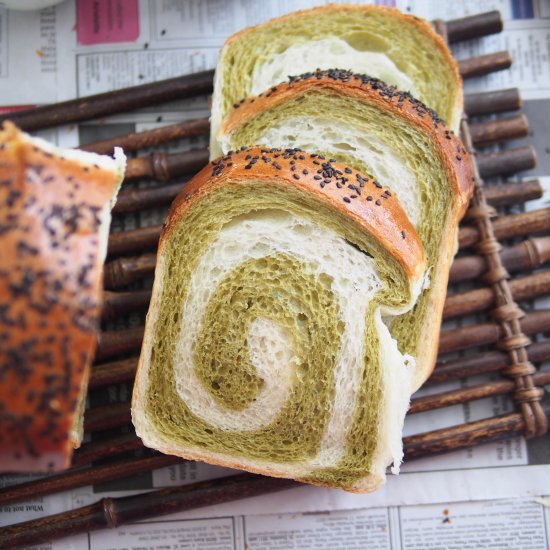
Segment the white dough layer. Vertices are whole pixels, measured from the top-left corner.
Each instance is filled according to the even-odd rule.
[[[251,81],[252,85],[249,95],[257,95],[288,79],[290,66],[292,70],[292,75],[298,75],[319,69],[323,70],[336,69],[351,70],[356,73],[366,74],[372,77],[380,79],[392,85],[396,85],[401,91],[410,91],[416,98],[417,92],[410,77],[399,70],[392,60],[383,53],[357,50],[344,40],[335,36],[331,36],[323,39],[300,44],[294,44],[265,63],[256,65]]]

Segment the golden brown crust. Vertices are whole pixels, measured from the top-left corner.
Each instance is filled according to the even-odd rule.
[[[41,471],[61,469],[69,465],[73,444],[71,433],[81,392],[87,381],[89,366],[96,346],[102,277],[102,262],[100,241],[101,217],[104,207],[109,204],[119,183],[116,171],[104,170],[94,163],[75,159],[74,153],[64,157],[17,130],[12,124],[6,123],[0,134],[0,470],[5,471]]]
[[[264,95],[245,99],[227,115],[220,129],[220,136],[232,133],[236,127],[245,124],[259,114],[313,90],[332,90],[341,95],[347,95],[359,100],[388,110],[417,127],[433,141],[441,152],[441,156],[449,175],[454,197],[458,219],[462,219],[473,192],[473,174],[471,160],[461,141],[452,131],[448,130],[443,121],[438,118],[437,114],[415,99],[410,94],[401,92],[377,79],[347,71],[333,70],[319,71],[292,78],[290,82],[285,82],[274,87]]]
[[[327,159],[321,155],[312,154],[296,149],[282,149],[256,147],[243,149],[212,161],[191,180],[173,203],[166,226],[161,237],[161,247],[168,234],[191,204],[229,182],[261,178],[282,187],[290,187],[299,189],[330,205],[358,223],[376,239],[402,266],[406,274],[415,282],[421,277],[425,268],[424,250],[416,232],[395,196],[376,181],[331,159]]]
[[[350,12],[360,12],[366,16],[370,14],[385,14],[400,21],[405,25],[413,25],[420,32],[433,41],[434,47],[443,55],[445,62],[452,72],[455,81],[457,97],[455,102],[457,111],[461,112],[463,108],[463,96],[462,81],[457,63],[444,40],[433,28],[430,23],[423,19],[412,15],[406,14],[395,8],[368,4],[329,4],[304,10],[299,10],[283,16],[275,18],[256,26],[246,28],[234,34],[227,39],[224,45],[224,51],[235,41],[245,37],[249,34],[262,31],[266,27],[300,18],[315,18],[323,14]]]

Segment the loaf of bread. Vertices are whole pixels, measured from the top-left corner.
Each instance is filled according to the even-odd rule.
[[[346,71],[333,70],[308,73],[272,88],[266,95],[246,99],[228,114],[217,137],[224,152],[251,143],[272,147],[300,147],[309,151],[331,156],[372,177],[395,193],[416,229],[425,248],[431,285],[423,294],[412,311],[391,323],[391,332],[398,341],[402,352],[413,355],[417,360],[416,389],[428,377],[435,363],[440,325],[450,265],[456,251],[458,222],[464,213],[473,190],[471,162],[460,140],[447,128],[438,115],[408,94],[399,91],[376,79]]]
[[[290,14],[244,30],[230,37],[222,49],[216,71],[211,118],[211,159],[222,153],[216,140],[219,127],[232,106],[244,98],[265,92],[291,75],[334,68],[369,74],[410,93],[436,111],[452,130],[457,131],[463,106],[461,81],[456,63],[444,42],[426,21],[402,13],[396,9],[370,5],[349,5],[333,4]]]
[[[414,360],[400,353],[381,316],[401,314],[412,307],[422,287],[425,264],[423,248],[407,216],[391,192],[368,177],[328,157],[290,149],[243,148],[214,161],[193,178],[173,204],[161,237],[153,292],[133,395],[132,416],[137,432],[147,446],[182,457],[359,492],[374,490],[383,482],[388,464],[398,468],[402,457],[401,431],[414,377]]]
[[[68,467],[74,446],[79,446],[82,436],[82,418],[89,368],[97,342],[102,286],[102,267],[106,252],[111,206],[124,174],[125,160],[121,150],[116,150],[115,159],[73,150],[63,150],[21,132],[8,122],[0,132],[0,471],[51,471]]]

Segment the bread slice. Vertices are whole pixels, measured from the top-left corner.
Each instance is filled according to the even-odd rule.
[[[102,286],[102,266],[106,253],[111,207],[125,171],[125,159],[120,149],[115,150],[115,159],[74,150],[63,150],[20,132],[12,123],[5,123],[0,132],[0,471],[52,471],[69,466],[73,448],[81,442],[84,401],[90,365],[97,342]]]
[[[170,454],[270,475],[356,491],[372,491],[383,482],[387,465],[393,462],[397,469],[402,457],[401,431],[410,396],[415,362],[400,353],[382,320],[382,315],[395,315],[411,308],[423,283],[425,261],[422,246],[405,213],[390,192],[340,163],[298,150],[245,149],[218,159],[201,171],[175,200],[160,240],[154,286],[133,395],[132,419],[145,445]]]
[[[211,158],[217,157],[221,151],[215,139],[223,119],[233,106],[243,98],[265,92],[291,75],[334,68],[369,74],[412,94],[438,113],[448,124],[452,130],[457,131],[463,107],[463,98],[461,82],[456,62],[444,42],[426,21],[402,13],[397,9],[371,5],[350,5],[332,4],[290,14],[244,30],[230,37],[222,49],[216,71],[211,118]]]
[[[310,73],[276,86],[267,95],[247,99],[230,113],[222,126],[218,139],[224,151],[252,143],[272,147],[297,147],[331,156],[372,177],[396,194],[416,229],[425,248],[431,284],[410,313],[392,322],[390,330],[399,343],[401,351],[414,356],[417,360],[416,389],[429,376],[436,359],[438,338],[450,264],[456,251],[458,222],[464,213],[473,190],[472,168],[469,157],[459,139],[449,130],[435,113],[408,94],[400,92],[378,80],[344,71],[333,70]]]

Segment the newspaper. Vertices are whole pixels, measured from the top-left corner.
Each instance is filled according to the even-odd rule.
[[[40,545],[45,549],[203,548],[207,549],[358,548],[410,549],[439,548],[549,548],[550,514],[545,497],[550,494],[550,436],[529,442],[520,437],[404,464],[399,477],[389,476],[386,486],[374,494],[357,495],[309,486],[136,523],[113,530],[95,532]],[[0,108],[8,110],[69,99],[213,68],[225,37],[239,29],[294,10],[324,3],[312,0],[105,0],[94,2],[79,0],[36,12],[12,12],[0,7]],[[539,152],[539,168],[535,173],[549,190],[550,184],[550,7],[545,1],[483,0],[457,2],[390,0],[382,3],[422,17],[448,19],[499,9],[507,22],[502,34],[453,46],[457,59],[508,49],[516,60],[512,69],[466,82],[465,92],[513,87],[520,87],[532,129],[531,139]],[[105,496],[120,496],[234,474],[233,470],[188,462],[132,478],[78,489],[0,508],[0,526],[85,506]],[[208,115],[208,99],[204,97],[115,116],[105,120],[41,132],[46,138],[68,147],[111,135],[118,135]],[[514,405],[505,397],[496,397],[406,417],[405,436],[510,412]],[[159,223],[166,212],[160,209],[115,218],[114,231]],[[465,380],[421,388],[417,396],[478,384],[491,377],[479,376]],[[169,145],[177,151],[206,146],[203,137]],[[130,387],[122,386],[108,395],[111,401],[128,400]],[[12,484],[34,476],[0,476],[0,487]],[[530,203],[528,208],[548,206],[548,193],[541,201]],[[550,308],[550,300],[539,300],[533,308]]]

